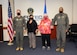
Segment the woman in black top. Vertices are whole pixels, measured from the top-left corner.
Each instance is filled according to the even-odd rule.
[[[35,20],[33,19],[33,15],[30,15],[29,17],[29,21],[27,22],[27,26],[29,39],[29,44],[30,46],[29,47],[34,49],[35,47],[36,49],[36,40],[35,35],[37,31],[37,24]]]

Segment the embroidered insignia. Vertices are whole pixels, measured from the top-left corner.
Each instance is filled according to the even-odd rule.
[[[18,19],[15,20],[18,21]]]
[[[60,16],[58,16],[58,19],[60,19]]]
[[[64,18],[64,16],[61,17]]]

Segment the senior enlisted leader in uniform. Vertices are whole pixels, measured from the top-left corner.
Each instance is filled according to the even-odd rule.
[[[21,10],[19,9],[17,9],[16,14],[17,12],[17,16],[13,19],[13,22],[14,34],[16,34],[16,42],[17,46],[16,50],[23,50],[23,36],[24,38],[23,34],[23,30],[25,33],[26,29],[26,25],[25,18],[21,16]]]
[[[64,11],[63,7],[60,7],[59,9],[59,13],[55,15],[55,16],[52,22],[52,25],[55,25],[55,21],[57,21],[57,46],[56,51],[64,52],[64,50],[66,39],[66,33],[68,30],[69,26],[69,22],[68,15],[67,14],[62,11]]]

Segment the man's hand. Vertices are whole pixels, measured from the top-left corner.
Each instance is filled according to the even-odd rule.
[[[24,30],[24,33],[26,33],[26,30]]]
[[[54,27],[55,26],[51,25],[51,29],[54,29]]]
[[[16,31],[14,31],[14,36],[16,33]]]
[[[65,31],[68,32],[68,30]]]

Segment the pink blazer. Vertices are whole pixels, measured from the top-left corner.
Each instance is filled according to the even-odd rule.
[[[42,19],[38,27],[39,31],[40,29],[41,34],[51,34],[51,20],[47,18],[48,19]]]

